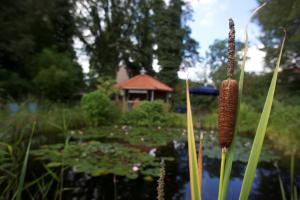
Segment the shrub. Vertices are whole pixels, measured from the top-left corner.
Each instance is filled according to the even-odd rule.
[[[268,129],[269,133],[270,132],[269,136],[272,138],[272,137],[277,138],[281,138],[275,142],[288,147],[295,146],[300,147],[300,133],[299,135],[300,123],[299,119],[300,113],[300,106],[298,105],[289,105],[275,101],[274,104],[274,108],[272,114],[271,112],[270,123]]]
[[[124,123],[133,125],[144,126],[152,126],[156,125],[158,126],[162,126],[166,123],[167,119],[167,115],[169,110],[168,104],[166,104],[162,101],[161,100],[157,100],[155,101],[144,101],[140,104],[141,105],[130,112],[129,112],[124,115],[124,120],[123,118]]]
[[[104,124],[108,124],[116,121],[120,115],[119,111],[116,106],[106,95],[101,92],[97,91],[95,91],[84,95],[81,100],[81,105],[83,109],[87,114],[90,119],[95,125]]]
[[[213,113],[205,114],[203,117],[201,121],[202,124],[200,125],[202,125],[204,129],[216,129],[217,127],[217,123],[218,115],[216,109],[215,111],[211,112]]]
[[[70,99],[74,95],[80,91],[83,86],[83,76],[80,67],[77,63],[73,61],[71,56],[67,54],[61,53],[53,49],[45,49],[33,59],[33,63],[34,69],[31,70],[33,74],[33,82],[40,95],[49,99],[56,100]]]
[[[255,133],[258,123],[259,117],[260,119],[260,114],[257,112],[256,112],[255,108],[250,105],[251,104],[241,103],[240,108],[240,122],[238,127],[238,131],[240,132],[247,133]]]

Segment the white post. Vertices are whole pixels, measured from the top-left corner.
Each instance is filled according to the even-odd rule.
[[[152,90],[151,93],[151,101],[154,101],[154,90]]]

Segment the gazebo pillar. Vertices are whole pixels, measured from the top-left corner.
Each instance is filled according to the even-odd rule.
[[[151,90],[151,101],[154,101],[154,90]]]

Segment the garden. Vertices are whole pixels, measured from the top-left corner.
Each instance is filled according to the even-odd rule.
[[[199,55],[199,45],[191,30],[192,8],[196,8],[194,2],[180,0],[156,1],[82,0],[78,1],[58,0],[49,1],[43,0],[18,0],[13,2],[6,2],[0,10],[0,26],[3,31],[0,37],[0,200],[45,199],[53,200],[74,199],[88,200],[93,199],[118,200],[136,199],[231,200],[288,199],[297,200],[300,187],[300,145],[299,34],[299,2],[294,0],[274,0],[267,3],[263,1],[254,1],[257,8],[247,15],[248,19],[242,41],[235,23],[229,18],[229,38],[217,39],[206,47],[205,55]],[[248,71],[245,67],[251,56],[252,39],[247,27],[254,21],[261,27],[259,41],[263,44],[264,58],[263,72],[259,73]],[[195,93],[190,90],[199,86],[214,90],[213,94]],[[277,15],[279,11],[286,12],[283,18]],[[225,24],[228,30],[227,20],[223,20]],[[88,62],[83,61],[87,56]]]

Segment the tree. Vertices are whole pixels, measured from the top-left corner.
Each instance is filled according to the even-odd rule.
[[[265,59],[267,67],[274,67],[276,62],[279,50],[275,47],[279,47],[283,37],[283,32],[281,28],[282,27],[286,28],[287,32],[287,37],[285,45],[282,63],[284,67],[300,67],[300,0],[272,0],[259,12],[256,19],[257,19],[262,28],[263,34],[260,39],[264,45],[263,50],[267,52]],[[257,0],[258,4],[262,4],[266,0]]]
[[[227,39],[223,39],[225,40],[215,40],[213,44],[209,46],[209,48],[208,52],[206,52],[207,61],[206,61],[210,66],[210,76],[215,84],[215,85],[219,85],[221,81],[225,79],[226,77],[227,56],[227,49],[228,43]],[[237,41],[236,40],[235,47],[236,51],[235,66],[235,76],[238,74],[239,70],[240,63],[242,60],[242,56],[241,52],[244,46],[243,42]]]
[[[198,45],[196,41],[190,37],[190,30],[186,23],[191,17],[191,11],[184,1],[180,0],[171,0],[168,7],[165,4],[163,0],[157,0],[154,8],[155,18],[156,28],[155,26],[156,42],[158,47],[157,52],[157,57],[162,70],[159,73],[159,78],[164,82],[174,87],[178,82],[177,72],[180,66],[186,58],[188,60],[194,61],[198,60],[198,53],[197,51]]]
[[[82,88],[82,72],[78,64],[72,60],[71,56],[66,54],[60,53],[56,50],[50,49],[45,49],[35,57],[33,63],[37,69],[35,74],[33,74],[33,82],[38,94],[49,99],[55,100],[59,100],[70,99]]]
[[[78,27],[80,31],[78,36],[83,42],[91,58],[90,62],[92,70],[102,76],[109,76],[114,77],[119,63],[122,61],[129,67],[133,75],[138,73],[143,66],[149,74],[155,75],[152,66],[154,57],[157,57],[162,69],[159,76],[168,83],[175,84],[177,79],[177,71],[184,58],[196,58],[198,55],[197,50],[197,44],[194,40],[190,38],[190,31],[186,24],[186,22],[190,16],[190,10],[186,8],[186,4],[181,0],[171,0],[168,7],[163,0],[146,0],[132,1],[110,0],[79,0],[81,12],[78,15]]]
[[[54,0],[50,1],[44,0],[15,0],[13,1],[3,1],[0,8],[0,26],[1,30],[0,37],[0,76],[6,77],[10,77],[14,80],[1,79],[0,84],[2,88],[0,89],[7,96],[19,97],[25,94],[31,93],[34,89],[32,86],[32,67],[31,63],[33,58],[45,48],[55,47],[60,52],[67,52],[72,58],[75,58],[75,54],[73,48],[73,38],[75,31],[74,19],[72,14],[73,8],[73,3],[68,0]]]

